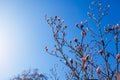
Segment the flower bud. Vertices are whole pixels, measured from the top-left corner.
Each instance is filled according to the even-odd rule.
[[[85,63],[83,69],[86,70],[87,69],[87,65]]]
[[[46,51],[48,51],[47,45],[45,48]]]
[[[76,38],[73,39],[75,40],[73,41],[78,42],[78,39]]]
[[[68,62],[66,61],[64,61],[64,64],[68,65]]]
[[[57,19],[57,16],[55,16],[55,19]]]
[[[81,59],[82,63],[85,63],[86,61],[86,59],[84,57]]]
[[[68,26],[64,26],[63,29],[66,29],[67,27]]]
[[[103,49],[102,49],[97,52],[101,54],[103,53]]]
[[[81,23],[80,26],[81,29],[85,26]]]
[[[76,27],[78,27],[78,24],[75,24]]]
[[[116,57],[117,61],[120,62],[120,54],[117,54]]]
[[[117,41],[118,40],[118,36],[116,35],[115,34],[114,39]]]
[[[83,30],[81,31],[81,35],[84,37],[86,34],[87,33]]]
[[[101,71],[99,67],[96,69],[96,71],[99,75]]]
[[[70,58],[70,63],[73,64],[73,60],[74,59]]]
[[[87,54],[85,57],[85,60],[88,60],[89,56]]]
[[[59,21],[62,19],[58,18],[58,22]]]
[[[43,74],[41,73],[39,73],[39,77],[43,77]]]

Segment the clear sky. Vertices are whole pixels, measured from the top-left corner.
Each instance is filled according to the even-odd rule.
[[[59,60],[51,56],[47,55],[44,49],[44,48],[47,44],[52,50],[52,46],[54,43],[51,30],[49,27],[49,25],[45,22],[44,17],[47,13],[48,16],[53,16],[57,15],[65,20],[65,24],[68,25],[68,30],[71,34],[74,33],[75,27],[74,29],[74,24],[81,21],[82,20],[88,19],[87,14],[89,3],[93,0],[0,0],[0,80],[8,80],[15,75],[22,72],[24,70],[38,68],[40,72],[44,73],[50,71],[48,70],[54,66],[52,65],[59,62]],[[110,8],[109,14],[103,21],[104,24],[110,23],[113,24],[120,23],[120,0],[103,0],[103,2],[104,2],[111,5],[111,10]],[[75,36],[71,35],[71,38]]]

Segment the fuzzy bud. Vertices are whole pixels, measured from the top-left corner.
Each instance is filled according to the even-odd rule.
[[[66,29],[67,27],[68,26],[64,26],[63,29]]]
[[[102,48],[101,50],[98,51],[99,54],[102,54],[104,52]]]
[[[39,73],[39,77],[43,77],[43,74],[41,73]]]
[[[78,39],[76,38],[74,38],[74,42],[78,42]]]
[[[59,21],[62,19],[58,18],[58,22]]]
[[[85,63],[83,69],[86,70],[87,69],[87,65]]]
[[[86,59],[84,57],[81,59],[82,63],[85,63],[86,61]]]
[[[89,56],[87,54],[85,57],[85,60],[88,60]]]
[[[116,57],[117,61],[120,62],[120,54],[117,54]]]
[[[74,59],[70,58],[70,63],[73,64],[73,60]]]
[[[84,37],[86,34],[87,33],[83,30],[81,31],[81,35]]]
[[[48,51],[48,47],[46,45],[45,50]]]
[[[57,19],[57,16],[55,16],[55,19]]]
[[[78,27],[78,24],[75,24],[76,27]]]
[[[99,75],[101,71],[99,67],[96,69],[96,71]]]
[[[64,64],[68,65],[68,62],[66,61],[64,61]]]

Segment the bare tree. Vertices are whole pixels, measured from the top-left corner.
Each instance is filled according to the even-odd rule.
[[[51,17],[49,18],[45,17],[46,22],[49,24],[52,29],[54,40],[56,42],[55,46],[54,44],[55,50],[50,51],[46,45],[45,49],[47,52],[47,53],[60,59],[61,62],[64,63],[69,70],[70,71],[66,72],[66,80],[81,80],[92,79],[109,80],[113,80],[118,73],[120,69],[119,66],[120,61],[119,46],[119,41],[120,25],[118,24],[113,25],[109,25],[106,27],[103,26],[102,23],[103,18],[107,15],[108,15],[108,11],[110,7],[110,5],[105,5],[101,2],[97,1],[92,1],[89,7],[89,9],[88,16],[93,20],[96,25],[95,29],[91,28],[93,27],[88,24],[89,21],[86,20],[80,23],[81,24],[76,24],[75,23],[76,29],[77,27],[81,34],[80,38],[75,38],[71,40],[66,39],[66,32],[65,32],[68,26],[65,26],[64,24],[64,20],[58,17],[59,16]],[[112,51],[109,47],[112,45],[114,45],[115,50],[113,49]],[[111,63],[112,60],[113,66]],[[109,37],[110,35],[111,37],[111,38]]]
[[[12,79],[9,80],[47,80],[48,79],[47,76],[46,76],[43,74],[38,72],[38,69],[34,69],[33,71],[31,70],[25,71],[21,74],[17,76],[16,76]]]
[[[108,15],[108,11],[110,7],[110,5],[105,5],[101,2],[97,1],[92,1],[89,7],[89,11],[87,14],[90,19],[91,17],[91,21],[92,21],[97,25],[93,28],[89,23],[90,21],[87,20],[83,21],[82,20],[80,24],[75,24],[75,29],[76,27],[79,31],[78,36],[80,32],[81,33],[80,37],[75,37],[74,39],[70,39],[66,38],[66,28],[67,30],[68,26],[64,25],[64,20],[57,16],[51,17],[49,18],[45,17],[46,22],[49,24],[52,30],[53,35],[55,43],[54,47],[55,49],[51,51],[46,45],[45,49],[47,53],[60,59],[60,60],[65,66],[65,67],[69,70],[62,73],[66,75],[65,76],[66,80],[87,80],[91,79],[108,80],[119,80],[120,78],[120,59],[119,46],[119,42],[120,24],[110,25],[109,25],[105,27],[103,26],[102,21],[105,16]],[[50,70],[51,72],[50,76],[46,76],[42,74],[39,74],[37,70],[33,71],[33,73],[31,73],[31,71],[24,72],[24,73],[10,80],[45,80],[49,79],[54,80],[60,80],[60,76],[58,75],[56,66],[53,66],[55,67]],[[111,47],[112,45],[112,49]]]

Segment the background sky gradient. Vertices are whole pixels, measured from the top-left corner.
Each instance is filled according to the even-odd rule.
[[[47,45],[52,49],[53,48],[52,46],[54,43],[52,35],[52,32],[48,25],[45,21],[44,17],[47,13],[48,16],[53,16],[57,15],[65,20],[65,24],[69,27],[68,28],[67,32],[69,32],[71,36],[68,38],[72,38],[71,39],[78,34],[75,33],[76,29],[74,25],[76,22],[80,23],[81,19],[82,20],[90,19],[87,16],[88,7],[90,3],[93,0],[0,0],[0,80],[8,80],[14,76],[15,75],[20,73],[24,70],[38,68],[40,72],[46,73],[48,72],[50,68],[52,68],[55,63],[59,64],[59,60],[45,53],[44,47]],[[111,9],[109,11],[109,15],[105,17],[104,21],[103,19],[103,24],[107,25],[109,23],[113,24],[120,23],[120,0],[100,0],[106,3],[111,5]],[[92,22],[89,23],[92,25]]]

